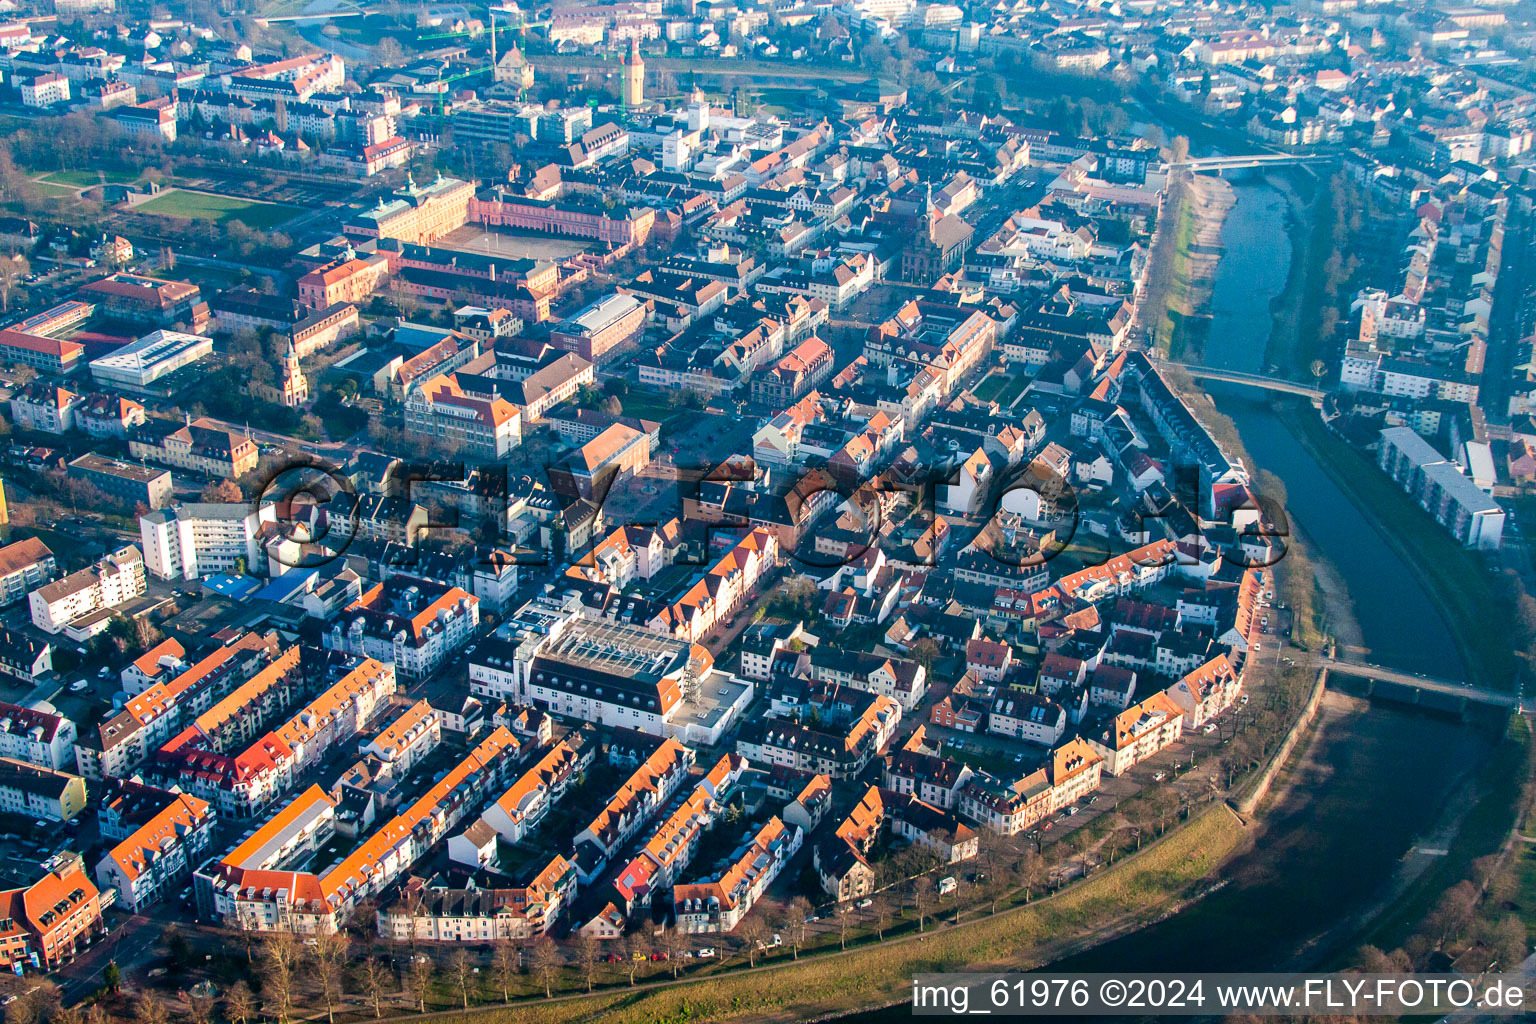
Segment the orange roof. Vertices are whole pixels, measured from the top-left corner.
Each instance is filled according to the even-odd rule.
[[[193,829],[209,817],[209,804],[199,798],[179,793],[173,802],[111,850],[109,856],[129,881],[136,879],[145,869],[185,832]]]

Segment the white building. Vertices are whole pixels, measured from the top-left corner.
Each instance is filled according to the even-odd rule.
[[[101,889],[117,888],[120,902],[131,912],[136,913],[184,886],[191,875],[193,868],[204,860],[213,836],[216,814],[207,802],[190,795],[176,794],[167,806],[116,846],[96,866],[96,877]]]
[[[37,108],[48,107],[58,103],[67,102],[71,97],[70,80],[61,74],[47,73],[23,82],[20,87],[22,101],[25,106]]]
[[[144,560],[137,547],[127,546],[109,555],[96,564],[36,590],[29,595],[31,618],[34,625],[48,633],[58,633],[69,628],[73,639],[85,639],[105,629],[110,617],[109,610],[144,594],[146,587]]]
[[[150,512],[140,518],[141,543],[148,571],[158,578],[195,580],[207,575],[260,566],[261,553],[258,534],[261,523],[275,521],[275,510],[268,504],[254,510],[245,503],[188,503]]]
[[[157,330],[107,355],[92,360],[89,365],[93,377],[103,385],[142,389],[157,380],[194,363],[213,352],[213,340],[209,337],[164,330]]]

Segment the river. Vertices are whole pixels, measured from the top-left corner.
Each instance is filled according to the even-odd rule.
[[[1225,886],[1170,918],[1053,965],[1053,969],[1081,971],[1260,970],[1326,965],[1347,952],[1355,937],[1330,931],[1370,907],[1387,892],[1400,862],[1417,839],[1436,828],[1456,782],[1481,761],[1489,747],[1488,731],[1433,715],[1330,695],[1302,772],[1263,819],[1256,843],[1222,870]],[[1392,552],[1253,389],[1212,385],[1210,391],[1220,410],[1232,418],[1252,459],[1286,484],[1288,514],[1298,525],[1315,557],[1333,564],[1346,586],[1363,641],[1378,664],[1445,675],[1463,666],[1447,625],[1408,566]],[[1214,284],[1208,365],[1257,373],[1263,369],[1271,322],[1271,301],[1285,289],[1291,255],[1285,229],[1285,199],[1263,180],[1235,184],[1237,200],[1222,231],[1223,253]],[[843,1024],[880,1024],[910,1017],[910,1007],[900,1007],[843,1018]]]

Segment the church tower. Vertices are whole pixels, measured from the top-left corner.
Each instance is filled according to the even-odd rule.
[[[621,99],[622,105],[627,108],[639,107],[644,101],[644,85],[645,65],[639,51],[639,39],[637,35],[630,40],[630,47],[622,62],[623,71],[622,76]]]
[[[307,380],[302,371],[295,348],[290,344],[284,363],[283,372],[282,399],[285,407],[296,408],[307,402],[309,396]]]

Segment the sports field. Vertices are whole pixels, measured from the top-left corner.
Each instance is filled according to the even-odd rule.
[[[283,223],[300,213],[296,207],[207,193],[173,189],[135,206],[133,212],[154,214],[183,219],[205,219],[219,222],[238,221],[257,229],[268,229]]]
[[[138,173],[112,170],[81,170],[58,171],[44,176],[42,180],[48,183],[79,188],[88,188],[102,183],[119,184],[127,184],[138,181]]]

